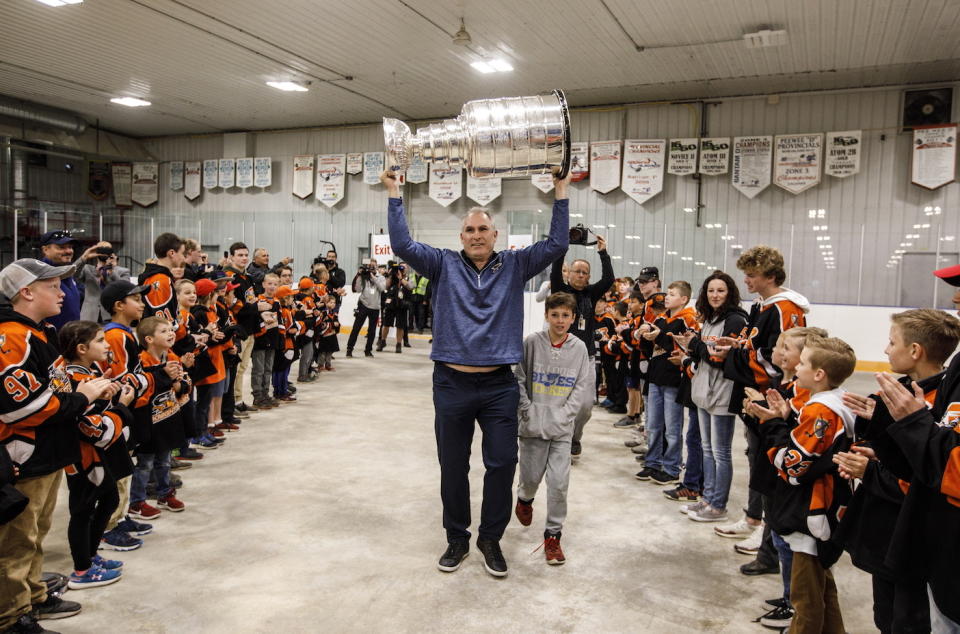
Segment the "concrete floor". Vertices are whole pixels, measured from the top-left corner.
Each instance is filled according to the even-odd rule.
[[[711,526],[690,522],[661,494],[662,488],[633,479],[638,465],[623,444],[629,433],[612,428],[614,416],[598,410],[586,430],[583,457],[573,470],[563,543],[568,562],[562,567],[546,566],[542,552],[532,553],[541,541],[544,506],[535,503],[534,524],[526,529],[513,520],[501,544],[511,570],[507,579],[493,579],[483,570],[481,557],[475,549],[458,572],[444,575],[435,566],[444,548],[430,389],[431,365],[426,341],[418,340],[401,355],[384,352],[373,359],[336,357],[336,371],[301,389],[298,403],[252,417],[226,444],[189,470],[178,472],[186,483],[178,494],[188,507],[182,514],[164,513],[140,550],[109,555],[126,561],[123,580],[108,587],[69,592],[67,598],[84,603],[81,615],[48,624],[61,632],[339,632],[343,631],[462,632],[767,632],[750,621],[764,612],[763,599],[780,596],[780,576],[744,577],[736,569],[750,559],[734,552],[732,540],[715,537]],[[835,568],[846,625],[849,632],[872,632],[870,577],[853,568],[846,556]],[[68,571],[71,565],[66,540],[67,509],[65,491],[46,544],[46,570]],[[744,444],[738,433],[731,509],[741,508],[746,494]],[[478,431],[471,474],[476,522],[482,473]],[[868,375],[856,377],[855,385],[866,388],[873,382]]]

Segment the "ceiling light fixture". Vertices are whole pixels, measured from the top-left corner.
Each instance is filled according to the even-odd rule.
[[[267,81],[266,85],[282,91],[295,92],[305,92],[309,89],[304,85],[300,83],[292,81]]]
[[[471,67],[481,73],[486,74],[493,73],[497,71],[488,63],[484,61],[479,60],[471,63]]]
[[[131,97],[118,97],[110,99],[111,103],[113,103],[129,107],[139,107],[150,106],[151,102],[142,99]]]
[[[780,46],[787,44],[787,31],[782,29],[774,30],[767,26],[761,26],[756,32],[743,34],[743,39],[747,49],[751,49]]]
[[[499,58],[494,59],[478,60],[471,63],[471,67],[481,73],[486,74],[498,72],[509,72],[514,70],[513,66],[508,62]]]
[[[454,45],[466,47],[472,43],[471,35],[467,31],[465,27],[464,19],[461,17],[460,29],[455,34],[451,40]]]
[[[43,4],[52,7],[58,7],[68,5],[82,4],[83,0],[37,0]]]

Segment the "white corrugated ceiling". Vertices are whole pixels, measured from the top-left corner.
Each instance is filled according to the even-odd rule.
[[[71,109],[106,128],[136,136],[315,126],[374,121],[385,115],[417,120],[452,115],[469,99],[534,93],[564,87],[573,105],[582,105],[948,81],[960,78],[960,3],[955,0],[526,0],[351,0],[87,0],[82,4],[50,9],[35,0],[0,0],[0,94]],[[740,38],[762,26],[789,31],[786,46],[748,50]],[[516,67],[514,73],[481,75],[468,65],[485,54],[505,57]],[[312,81],[307,93],[282,93],[264,85],[265,80]],[[108,103],[110,97],[130,95],[151,100],[150,108],[130,109]],[[468,49],[451,44],[462,14],[474,42]]]

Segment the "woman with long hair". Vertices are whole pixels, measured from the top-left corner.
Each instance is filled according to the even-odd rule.
[[[714,357],[712,348],[717,338],[723,336],[738,337],[746,324],[748,315],[740,306],[739,290],[733,279],[724,272],[717,270],[705,279],[698,294],[696,308],[703,325],[700,333],[690,338],[686,348],[696,367],[691,386],[692,401],[697,406],[703,451],[704,489],[701,501],[686,506],[688,517],[694,521],[707,522],[723,521],[727,516],[726,508],[732,479],[732,447],[735,419],[729,408],[733,390],[733,381],[724,377],[723,360]]]

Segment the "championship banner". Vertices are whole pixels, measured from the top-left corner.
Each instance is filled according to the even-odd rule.
[[[728,173],[728,167],[730,151],[730,137],[723,137],[721,138],[707,138],[701,139],[700,148],[699,173],[705,175],[720,175]]]
[[[109,196],[111,183],[110,174],[110,162],[90,161],[88,164],[88,179],[87,192],[89,196],[95,200],[104,200]]]
[[[142,163],[134,163],[132,169],[132,188],[131,199],[138,205],[142,207],[147,207],[157,202],[158,198],[159,182],[159,164],[155,162],[144,162]]]
[[[520,234],[516,235],[508,235],[508,250],[519,250],[531,246],[533,243],[533,236],[530,234]]]
[[[590,184],[591,188],[601,193],[608,193],[620,185],[620,167],[621,149],[620,140],[615,141],[593,142],[590,146]]]
[[[181,161],[173,161],[169,163],[169,188],[173,191],[178,191],[184,188],[184,163]]]
[[[824,164],[824,173],[837,178],[842,178],[859,173],[860,166],[861,146],[861,130],[853,130],[851,131],[843,131],[827,132],[826,137]]]
[[[406,172],[406,180],[411,183],[417,184],[422,183],[427,181],[429,167],[427,163],[421,159],[413,159]]]
[[[219,172],[218,185],[225,190],[235,186],[236,178],[236,163],[235,159],[229,158],[219,159]]]
[[[753,198],[770,184],[770,176],[773,136],[754,136],[752,137],[734,137],[733,148],[733,163],[731,175],[731,184],[746,197]]]
[[[666,141],[662,139],[652,139],[650,140],[625,140],[624,145],[623,171],[621,189],[638,203],[642,204],[662,191],[664,172],[664,161],[666,149]]]
[[[699,139],[695,138],[682,138],[669,140],[669,162],[667,170],[669,174],[680,176],[694,174],[697,169],[697,160],[699,144]]]
[[[314,155],[299,155],[294,157],[293,162],[293,194],[301,199],[305,199],[313,192],[314,184]]]
[[[380,183],[380,173],[384,171],[384,165],[385,159],[384,152],[367,152],[363,154],[363,183],[370,185],[375,185]]]
[[[187,200],[195,200],[201,195],[201,184],[202,166],[201,162],[186,162],[184,165],[184,195]]]
[[[933,190],[955,181],[957,124],[952,124],[914,128],[911,182],[916,185]]]
[[[271,157],[254,157],[254,186],[260,188],[269,188],[272,184],[272,161]]]
[[[357,174],[363,171],[363,153],[346,153],[346,173],[352,175]]]
[[[501,195],[502,178],[475,178],[468,175],[467,180],[467,196],[483,207]]]
[[[386,265],[393,257],[392,248],[388,234],[371,234],[370,251],[371,257],[375,259],[378,264]]]
[[[115,206],[118,207],[132,207],[132,167],[130,163],[113,163],[111,166],[111,172]]]
[[[816,134],[800,134],[778,135],[775,140],[775,168],[774,181],[776,185],[794,194],[804,191],[820,183],[821,177],[822,147],[823,136],[820,132]]]
[[[554,187],[554,180],[552,174],[548,173],[549,174],[535,174],[531,176],[531,183],[538,189],[545,193],[549,193]]]
[[[461,197],[462,193],[462,175],[460,166],[452,168],[448,166],[438,165],[431,165],[430,169],[429,184],[429,197],[441,205],[446,207]]]
[[[240,158],[236,159],[236,186],[243,189],[253,186],[254,182],[254,159],[251,157],[247,158]]]
[[[316,183],[316,195],[318,200],[328,207],[332,207],[342,200],[344,196],[346,154],[328,154],[318,156]]]
[[[203,160],[203,189],[213,189],[219,186],[219,168],[218,159]]]
[[[579,182],[584,180],[590,175],[589,148],[589,143],[585,142],[571,143],[571,159],[570,170],[572,182]]]

